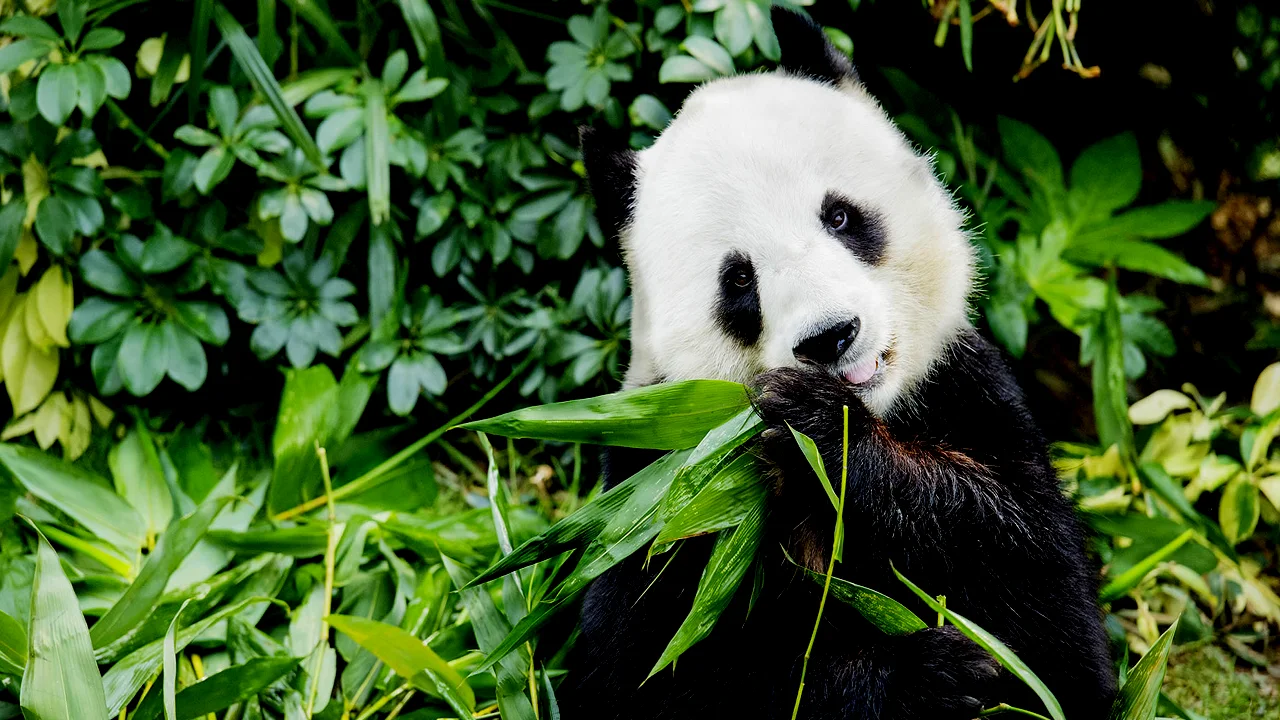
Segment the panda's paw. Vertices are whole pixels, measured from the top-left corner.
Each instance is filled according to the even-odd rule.
[[[900,711],[895,717],[947,720],[969,720],[990,704],[1001,668],[991,655],[952,626],[921,630],[905,638],[892,683],[892,701]]]
[[[843,406],[849,405],[851,424],[864,410],[863,403],[846,382],[822,370],[810,368],[778,368],[758,375],[753,382],[755,407],[765,421],[768,430],[779,430],[789,436],[787,425],[816,439],[839,435],[842,423]]]
[[[757,376],[753,384],[753,404],[766,425],[761,439],[765,456],[777,466],[785,467],[797,461],[804,462],[791,431],[795,430],[813,439],[824,457],[839,458],[844,406],[849,406],[851,436],[863,423],[859,420],[866,411],[861,401],[845,382],[821,370],[806,368],[778,368]]]

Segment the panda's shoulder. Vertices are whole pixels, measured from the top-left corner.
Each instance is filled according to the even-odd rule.
[[[909,395],[908,412],[901,418],[914,424],[961,426],[975,429],[996,430],[1009,430],[1038,435],[1038,430],[1029,410],[1025,395],[1016,378],[1004,353],[976,330],[969,328],[959,333],[943,347],[927,375]]]

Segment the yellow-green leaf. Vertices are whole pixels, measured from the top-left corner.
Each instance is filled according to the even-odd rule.
[[[1266,367],[1259,375],[1254,386],[1251,399],[1250,408],[1256,415],[1265,416],[1280,407],[1280,361]]]
[[[356,616],[329,615],[330,625],[369,651],[417,689],[443,699],[463,717],[470,717],[475,707],[474,693],[463,677],[447,662],[416,637],[395,626]]]
[[[1241,473],[1228,483],[1222,495],[1219,507],[1219,522],[1228,541],[1234,545],[1248,538],[1256,527],[1260,515],[1259,488],[1252,482],[1250,477]]]
[[[67,335],[67,328],[74,306],[74,296],[72,284],[68,280],[62,267],[52,266],[46,270],[33,291],[37,306],[39,319],[52,343],[61,347],[70,347]]]
[[[1143,425],[1156,424],[1176,410],[1194,408],[1194,403],[1191,398],[1182,393],[1173,390],[1161,389],[1133,404],[1128,411],[1129,418],[1134,424]]]
[[[1169,654],[1178,623],[1176,620],[1159,638],[1146,654],[1130,672],[1112,707],[1108,720],[1154,720],[1161,688],[1165,674]]]
[[[25,325],[25,312],[28,296],[22,295],[15,300],[14,309],[5,328],[0,346],[0,358],[7,391],[13,407],[14,416],[21,415],[38,407],[52,389],[58,373],[60,357],[56,349],[41,350],[33,345],[28,337]]]

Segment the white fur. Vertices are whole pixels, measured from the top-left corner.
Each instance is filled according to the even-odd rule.
[[[968,325],[967,302],[973,275],[973,248],[961,229],[964,220],[934,175],[929,161],[917,155],[869,94],[851,83],[836,87],[778,72],[724,78],[699,87],[655,143],[638,155],[636,199],[631,220],[622,235],[633,290],[632,360],[627,385],[708,377],[745,382],[766,369],[798,365],[792,347],[823,324],[860,317],[863,329],[842,363],[844,368],[893,347],[892,360],[863,398],[876,414],[886,415],[927,372],[948,341]],[[722,332],[713,320],[722,258],[735,249],[751,258],[756,272],[763,314],[763,333],[754,347],[746,349]],[[877,267],[864,263],[822,228],[819,213],[826,193],[836,192],[880,214],[888,238],[884,259]]]

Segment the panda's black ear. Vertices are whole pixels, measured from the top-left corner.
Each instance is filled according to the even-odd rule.
[[[821,27],[808,17],[798,12],[775,5],[771,11],[772,24],[778,40],[781,56],[780,64],[783,69],[793,74],[836,85],[844,81],[858,83],[858,76],[850,60],[832,44]]]
[[[579,128],[581,149],[588,182],[595,202],[597,217],[603,231],[611,238],[618,238],[622,229],[629,222],[635,197],[636,171],[636,154],[621,135],[585,126]]]

